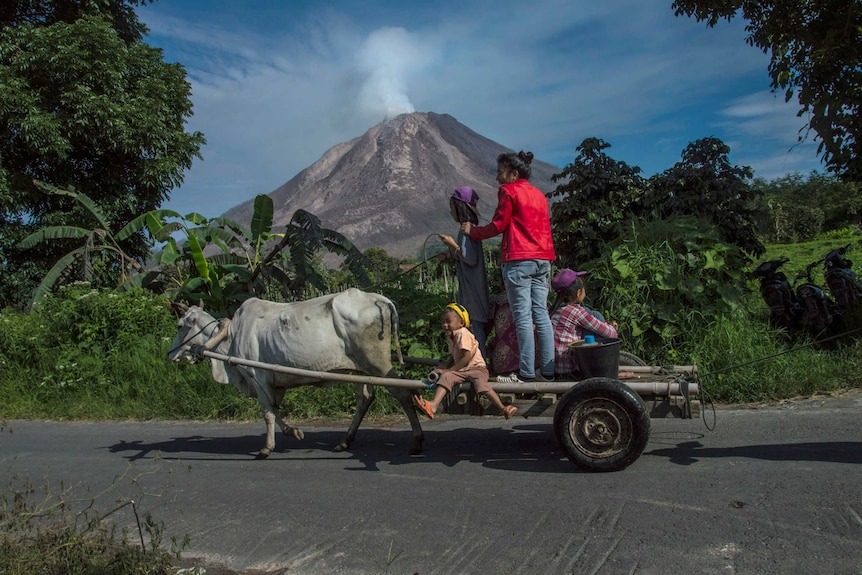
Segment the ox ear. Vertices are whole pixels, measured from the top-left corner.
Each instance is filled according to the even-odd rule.
[[[188,310],[189,306],[183,302],[171,302],[171,312],[178,316],[178,317],[182,317]]]

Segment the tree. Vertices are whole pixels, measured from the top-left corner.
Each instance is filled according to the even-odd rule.
[[[730,20],[740,12],[747,21],[747,43],[771,55],[769,73],[773,90],[783,90],[787,102],[796,94],[801,105],[798,115],[807,117],[807,123],[800,132],[801,142],[812,129],[820,140],[818,152],[828,171],[853,181],[862,181],[862,34],[862,3],[858,0],[674,0],[673,5],[676,15],[692,16],[712,27],[721,19]]]
[[[139,215],[156,208],[169,197],[170,190],[179,184],[204,141],[200,132],[185,133],[185,123],[191,115],[190,86],[181,65],[164,63],[161,51],[140,42],[145,29],[134,13],[135,0],[77,0],[55,1],[21,0],[3,4],[0,14],[0,228],[0,307],[21,302],[61,256],[76,246],[62,238],[25,253],[15,247],[27,235],[46,226],[75,226],[90,215],[72,197],[40,193],[32,181],[36,179],[60,188],[73,188],[97,204],[111,229],[119,229]],[[144,233],[136,233],[120,243],[124,252],[142,261],[151,248]]]
[[[682,216],[693,216],[716,228],[721,240],[739,247],[748,253],[758,257],[764,252],[764,247],[758,238],[756,224],[762,205],[758,200],[758,190],[750,185],[753,174],[751,168],[732,165],[727,157],[731,149],[718,138],[710,137],[690,143],[682,154],[682,160],[669,169],[651,179],[652,202],[657,218],[668,218]]]
[[[857,183],[843,181],[832,175],[811,172],[807,177],[795,172],[768,182],[761,179],[755,180],[755,187],[759,188],[769,209],[758,226],[759,233],[767,242],[786,243],[809,241],[822,233],[851,226],[858,227],[862,213],[862,193]]]
[[[641,211],[641,202],[647,183],[639,174],[641,169],[611,158],[603,151],[612,146],[598,138],[587,138],[577,147],[578,155],[573,162],[552,177],[553,182],[564,181],[547,195],[551,198],[560,198],[551,205],[551,221],[554,232],[554,241],[562,266],[577,267],[599,256],[605,244],[619,237],[623,223]]]

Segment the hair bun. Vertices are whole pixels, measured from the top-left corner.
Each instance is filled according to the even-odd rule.
[[[530,165],[532,161],[534,156],[532,152],[526,152],[522,151],[520,151],[518,155],[519,157],[525,164]]]

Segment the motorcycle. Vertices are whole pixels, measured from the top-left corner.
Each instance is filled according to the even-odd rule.
[[[812,278],[812,269],[824,261],[818,260],[807,265],[805,273],[797,276],[795,282],[796,288],[795,293],[796,299],[802,310],[800,326],[808,332],[814,339],[820,339],[832,335],[833,330],[839,326],[840,313],[837,309],[835,303],[827,295],[824,289],[815,283]],[[797,283],[801,280],[806,280],[802,283]]]
[[[856,274],[852,269],[852,262],[844,256],[850,244],[830,251],[824,259],[825,281],[834,300],[839,314],[838,323],[841,330],[854,330],[862,326],[862,284],[857,278]]]
[[[858,302],[862,301],[862,286],[852,268],[852,262],[843,257],[851,244],[847,245],[830,251],[824,259],[825,275],[825,280],[833,299],[840,308],[847,310],[856,306]]]
[[[776,328],[780,328],[790,331],[797,329],[800,324],[803,310],[790,283],[785,274],[778,269],[790,260],[787,257],[762,263],[754,270],[753,275],[760,280],[759,292],[770,309],[770,324]]]

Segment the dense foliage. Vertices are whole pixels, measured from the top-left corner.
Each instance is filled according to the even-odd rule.
[[[760,213],[757,228],[764,242],[773,243],[794,243],[810,241],[822,234],[849,227],[859,227],[862,222],[862,191],[857,183],[841,180],[836,177],[812,172],[806,177],[796,172],[771,181],[755,180],[753,185],[762,192],[762,203],[768,208]]]
[[[184,125],[192,113],[190,88],[182,65],[164,63],[161,52],[140,41],[145,29],[132,9],[138,2],[124,0],[48,2],[31,0],[4,3],[0,18],[0,306],[19,305],[29,299],[30,292],[62,255],[80,246],[73,238],[41,245],[25,252],[16,246],[27,235],[45,226],[80,225],[90,216],[68,197],[44,193],[33,183],[34,179],[65,189],[71,187],[92,199],[104,213],[112,229],[119,229],[141,213],[157,208],[180,182],[204,141],[200,133],[187,133]],[[121,247],[134,257],[144,259],[151,247],[141,234],[126,237]],[[118,277],[120,270],[106,270],[106,278]]]
[[[769,73],[773,90],[783,90],[788,101],[795,95],[801,106],[798,115],[807,119],[804,126],[814,131],[820,142],[818,150],[828,170],[852,181],[862,181],[862,40],[862,3],[857,0],[675,0],[673,5],[676,15],[692,16],[712,27],[721,19],[730,20],[740,13],[746,21],[747,43],[770,55]],[[800,141],[808,135],[804,127],[800,132]]]
[[[625,222],[640,217],[646,208],[645,201],[647,181],[640,176],[641,169],[613,159],[604,151],[612,146],[599,138],[587,138],[577,148],[578,154],[573,162],[552,177],[554,182],[563,182],[547,195],[554,201],[551,206],[551,221],[554,234],[554,243],[561,266],[576,268],[599,257],[607,243],[616,239],[622,234]]]

